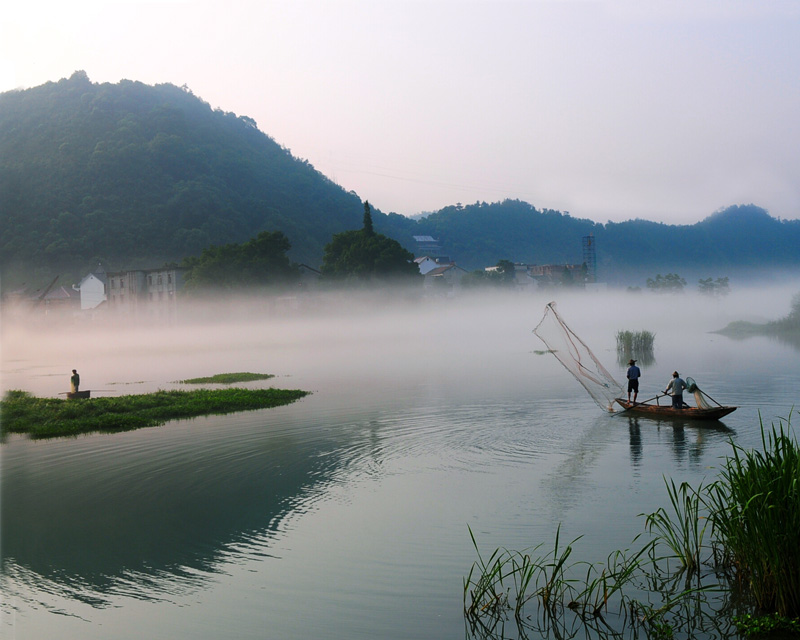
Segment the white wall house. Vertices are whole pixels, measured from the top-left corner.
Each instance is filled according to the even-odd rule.
[[[81,310],[85,310],[94,309],[107,299],[106,284],[107,280],[105,270],[98,264],[98,268],[93,272],[85,276],[78,285],[73,285],[73,289],[80,293],[80,306]]]
[[[80,306],[81,310],[93,309],[106,300],[106,296],[105,283],[94,274],[89,274],[84,277],[76,288],[80,293]]]
[[[422,275],[425,275],[429,272],[441,266],[434,258],[427,256],[422,256],[415,259],[415,263],[416,263]]]

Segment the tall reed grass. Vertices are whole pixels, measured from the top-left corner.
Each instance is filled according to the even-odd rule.
[[[646,330],[633,332],[635,331],[624,330],[620,331],[616,334],[617,347],[618,351],[634,354],[639,354],[643,352],[653,352],[655,334]]]
[[[767,430],[761,427],[763,451],[747,450],[733,444],[733,455],[726,460],[719,479],[710,489],[708,498],[715,535],[725,552],[725,560],[735,569],[737,581],[752,593],[759,609],[792,618],[800,617],[800,450],[796,442],[782,423]]]
[[[733,454],[725,460],[716,482],[696,488],[664,478],[670,505],[644,515],[646,537],[638,550],[613,552],[605,563],[571,562],[574,543],[561,546],[559,526],[552,551],[542,553],[542,544],[522,552],[497,549],[485,563],[480,553],[464,583],[464,612],[473,635],[487,639],[505,638],[504,621],[512,614],[522,638],[533,628],[544,637],[639,638],[641,633],[648,638],[696,637],[725,638],[736,635],[735,624],[744,635],[777,625],[771,617],[764,618],[770,625],[758,623],[762,614],[778,615],[782,628],[800,628],[800,472],[800,449],[787,421],[768,431],[761,425],[763,451],[750,451],[733,444]],[[525,604],[534,607],[534,613],[525,612]],[[469,530],[476,552],[479,545]]]
[[[652,364],[654,361],[654,346],[655,334],[647,330],[637,331],[623,330],[617,332],[616,336],[617,354],[617,358],[619,363],[624,365],[629,359],[634,358],[642,364]]]
[[[656,539],[668,547],[673,556],[686,571],[687,579],[699,573],[701,566],[701,556],[704,546],[705,536],[709,521],[705,509],[702,486],[696,490],[686,483],[676,486],[674,481],[664,478],[673,512],[672,515],[663,507],[646,516],[646,528],[656,535]]]

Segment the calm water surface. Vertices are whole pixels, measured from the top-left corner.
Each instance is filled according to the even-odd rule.
[[[603,414],[578,384],[532,334],[548,298],[430,304],[410,309],[361,307],[345,312],[199,325],[188,320],[173,328],[95,330],[89,339],[3,327],[2,387],[54,396],[65,389],[71,368],[80,369],[84,387],[119,394],[185,387],[177,380],[229,371],[265,371],[278,376],[265,384],[314,392],[300,402],[277,409],[195,419],[128,433],[34,442],[14,436],[2,444],[2,638],[32,638],[463,638],[462,582],[476,558],[468,526],[487,555],[498,546],[520,549],[551,542],[560,524],[564,540],[582,536],[575,553],[585,560],[601,561],[614,549],[626,547],[643,528],[641,515],[667,503],[663,476],[694,483],[711,478],[731,439],[744,446],[760,445],[759,413],[767,423],[787,416],[800,398],[800,353],[765,337],[736,342],[708,332],[751,313],[753,306],[732,300],[680,309],[673,303],[630,305],[630,298],[586,297],[558,301],[562,315],[620,381],[625,377],[614,352],[616,331],[647,329],[656,333],[656,362],[643,368],[642,400],[662,390],[676,367],[718,401],[741,407],[712,429]],[[757,305],[768,318],[786,315],[789,296]]]

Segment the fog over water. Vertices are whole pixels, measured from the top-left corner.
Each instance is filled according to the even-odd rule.
[[[463,638],[462,582],[475,558],[467,527],[471,527],[482,550],[549,545],[559,525],[565,540],[584,535],[575,554],[595,561],[628,544],[643,528],[637,516],[665,503],[663,476],[695,483],[709,476],[732,439],[743,446],[759,446],[758,421],[785,418],[800,401],[800,349],[767,337],[734,340],[712,332],[736,320],[764,322],[787,316],[796,289],[789,284],[738,289],[718,300],[697,295],[659,296],[645,292],[490,294],[423,300],[404,294],[243,300],[180,309],[175,317],[158,322],[97,318],[79,323],[3,316],[1,386],[53,397],[68,390],[70,370],[77,369],[93,397],[192,387],[179,380],[228,372],[274,373],[275,378],[242,386],[297,388],[313,392],[298,402],[274,409],[177,421],[138,431],[37,442],[13,435],[0,445],[2,484],[2,638],[124,638]],[[643,366],[643,397],[662,391],[674,368],[691,377],[714,399],[740,408],[721,422],[704,428],[603,413],[532,332],[552,299],[566,322],[620,383],[625,369],[616,352],[616,331],[655,332],[654,363]]]
[[[2,389],[24,389],[40,395],[55,395],[66,390],[70,370],[76,367],[82,375],[82,388],[102,389],[110,385],[118,393],[133,393],[168,387],[180,379],[231,371],[249,370],[276,374],[283,387],[287,376],[337,385],[345,380],[388,377],[398,382],[445,376],[459,379],[466,368],[472,378],[476,362],[501,360],[507,354],[512,371],[515,362],[530,374],[531,358],[518,359],[543,345],[531,332],[541,318],[545,303],[555,300],[565,321],[600,356],[613,346],[617,330],[646,330],[656,333],[656,355],[664,357],[662,337],[689,333],[696,335],[721,329],[733,321],[765,322],[783,317],[789,312],[791,299],[800,287],[800,282],[776,287],[754,286],[715,300],[692,293],[672,296],[618,292],[593,293],[477,294],[455,299],[417,300],[410,296],[340,295],[270,303],[248,298],[219,305],[189,306],[168,321],[97,318],[93,320],[49,322],[6,314],[2,327]],[[502,383],[502,371],[495,371],[479,384]],[[668,354],[680,361],[682,353]]]

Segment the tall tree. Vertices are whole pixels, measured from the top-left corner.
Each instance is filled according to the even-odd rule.
[[[368,201],[365,201],[364,205],[363,228],[364,232],[369,236],[374,235],[374,232],[370,206]]]

